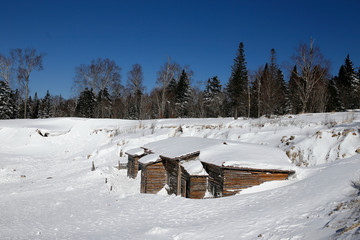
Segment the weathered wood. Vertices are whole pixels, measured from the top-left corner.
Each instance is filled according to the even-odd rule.
[[[157,162],[149,164],[143,166],[141,177],[141,189],[142,193],[156,193],[158,192],[165,186],[166,182],[166,173],[165,168],[162,162]]]
[[[181,182],[182,184],[181,179],[181,169],[180,162],[178,162],[177,165],[178,165],[177,168],[177,195],[181,195]]]

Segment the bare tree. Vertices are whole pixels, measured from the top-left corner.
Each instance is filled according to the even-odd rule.
[[[24,119],[27,115],[27,104],[29,92],[29,87],[30,75],[33,70],[38,71],[43,70],[43,66],[42,61],[45,54],[42,53],[38,54],[35,49],[26,48],[28,49],[11,49],[11,55],[12,59],[17,67],[16,71],[17,75],[18,82],[23,92],[25,92],[24,109]]]
[[[301,104],[302,113],[306,112],[308,107],[309,101],[317,86],[326,76],[329,68],[329,64],[323,57],[318,47],[314,46],[314,42],[311,38],[310,42],[310,46],[301,43],[297,51],[297,55],[294,56],[293,59],[299,71],[298,76],[295,80],[296,85],[299,91],[299,96]]]
[[[119,84],[121,80],[120,70],[122,69],[113,61],[107,58],[105,59],[99,58],[96,60],[92,60],[90,65],[83,64],[78,67],[76,67],[75,72],[74,85],[74,89],[80,92],[86,88],[92,89],[94,94],[96,95],[102,90],[106,89],[113,90],[114,85]]]
[[[157,73],[158,77],[157,79],[157,83],[161,90],[161,95],[159,101],[158,108],[159,106],[159,117],[163,119],[165,111],[166,103],[166,94],[167,88],[171,80],[173,79],[179,74],[180,70],[180,66],[175,62],[171,62],[171,57],[168,57],[168,62],[165,63],[160,69]]]
[[[143,77],[142,66],[139,64],[134,64],[131,71],[129,71],[128,76],[128,85],[131,91],[134,95],[135,97],[135,104],[136,118],[141,118],[142,102],[142,97],[144,89],[143,82]]]
[[[4,56],[5,55],[0,54],[0,79],[2,78],[8,85],[10,82],[11,76],[13,72],[13,62],[12,58]]]
[[[251,74],[250,78],[252,83],[253,93],[252,104],[254,108],[253,113],[254,116],[260,117],[262,113],[262,88],[262,81],[264,68],[265,67],[261,66]]]

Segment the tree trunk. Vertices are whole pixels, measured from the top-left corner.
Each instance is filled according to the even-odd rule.
[[[27,78],[26,81],[26,90],[25,88],[26,95],[24,103],[24,119],[28,118],[27,117],[27,106],[28,96],[28,92],[29,78]]]

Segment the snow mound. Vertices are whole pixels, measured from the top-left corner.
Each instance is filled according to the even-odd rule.
[[[281,146],[286,152],[291,161],[298,166],[312,166],[330,162],[340,159],[348,158],[356,155],[360,153],[360,137],[359,128],[334,128],[329,130],[317,131],[314,135],[300,139],[298,142],[296,137],[285,140]]]

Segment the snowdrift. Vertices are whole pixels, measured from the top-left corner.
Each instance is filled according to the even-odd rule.
[[[124,120],[67,118],[63,119],[23,120],[0,121],[0,239],[235,239],[327,239],[332,238],[359,239],[359,191],[351,185],[351,181],[359,182],[360,170],[359,140],[360,116],[358,112],[292,115],[269,119],[265,118],[255,119],[172,119],[137,121]],[[173,137],[199,137],[221,141],[249,143],[278,148],[288,155],[297,173],[288,181],[269,182],[246,190],[233,197],[201,200],[192,200],[174,196],[139,194],[140,179],[130,179],[126,177],[126,170],[118,170],[118,163],[126,163],[125,151]],[[90,170],[94,161],[95,171]]]

